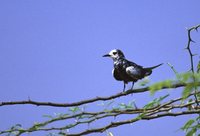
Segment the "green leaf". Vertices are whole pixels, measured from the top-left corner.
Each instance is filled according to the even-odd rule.
[[[152,95],[156,94],[154,93],[160,90],[164,87],[171,87],[172,85],[172,81],[170,80],[166,80],[158,83],[156,83],[151,86],[150,87],[150,91],[151,95]]]
[[[156,102],[154,101],[152,101],[150,102],[144,106],[144,110],[145,109],[153,108],[154,107]]]
[[[192,126],[192,124],[196,121],[192,119],[190,121],[189,119],[181,129],[186,131],[187,133],[188,129]]]
[[[108,107],[114,103],[114,100],[109,101],[111,102],[106,103],[106,107]]]
[[[194,73],[195,81],[198,82],[200,81],[200,72],[198,73]],[[198,86],[198,85],[197,84],[197,86]]]
[[[136,108],[135,105],[136,107],[135,101],[130,101],[127,105],[128,106],[125,108],[130,109]]]
[[[155,98],[154,100],[150,102],[146,105],[145,104],[144,109],[147,109],[152,108],[160,104],[161,100],[162,101],[170,95],[168,93],[167,95],[159,97],[160,98]]]
[[[131,109],[135,108],[135,102],[134,101],[130,101],[128,104],[122,103],[118,104],[119,106],[118,110],[119,109]],[[115,109],[117,108],[112,108]]]
[[[78,116],[77,119],[81,119],[90,118],[92,116],[90,115],[80,115],[82,116]]]
[[[112,107],[112,110],[115,111],[120,111],[120,108],[116,107]]]
[[[134,119],[136,120],[140,120],[147,115],[146,114],[145,112],[140,114]]]
[[[162,96],[157,100],[159,103],[165,99],[170,95],[168,94],[164,96]]]
[[[176,69],[175,69],[173,65],[168,62],[167,64],[168,64],[175,74],[177,77],[178,73]]]
[[[199,60],[197,67],[197,73],[200,73],[200,62]]]
[[[78,106],[76,107],[70,107],[69,110],[70,111],[73,113],[75,113],[81,110]]]
[[[120,103],[119,106],[120,109],[126,109],[126,107],[127,107],[125,103]]]
[[[185,82],[189,80],[189,78],[190,80],[193,75],[193,73],[189,72],[185,72],[187,73],[184,73],[180,75],[182,83],[183,82]]]
[[[184,99],[186,99],[189,95],[193,89],[194,87],[194,85],[192,84],[188,84],[184,89],[182,93],[183,100]]]
[[[17,131],[13,131],[7,135],[5,136],[9,136],[17,135],[20,133]],[[12,135],[12,134],[13,134],[14,135]]]
[[[54,117],[50,115],[43,115],[43,117],[47,117],[48,118],[53,119]]]
[[[196,134],[197,128],[193,128],[185,135],[188,136],[194,136],[195,132]]]
[[[154,85],[150,86],[150,94],[152,95],[156,94],[154,93],[156,92],[162,88],[162,83],[155,83],[157,84],[152,84]]]

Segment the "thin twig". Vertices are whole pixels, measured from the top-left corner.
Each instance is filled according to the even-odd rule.
[[[194,64],[193,59],[194,55],[191,50],[191,42],[194,42],[191,37],[191,31],[196,30],[197,31],[200,26],[200,24],[199,24],[195,26],[188,29],[187,28],[188,34],[188,40],[186,50],[187,48],[190,58],[190,60],[191,70],[194,75]],[[200,105],[198,101],[198,99],[196,95],[194,95],[196,101],[198,106]],[[193,81],[196,82],[196,80],[194,76],[193,77]],[[197,87],[195,87],[195,91],[197,92]]]
[[[200,26],[200,24],[198,25],[197,25],[188,29],[187,28],[188,34],[188,40],[186,49],[188,50],[190,56],[191,70],[193,73],[194,71],[194,66],[193,57],[194,55],[191,50],[191,42],[194,42],[194,40],[192,40],[191,35],[191,31],[196,30],[197,31]]]

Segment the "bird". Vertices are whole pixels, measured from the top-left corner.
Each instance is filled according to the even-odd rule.
[[[123,90],[124,93],[126,86],[129,82],[133,82],[132,83],[131,91],[133,89],[134,83],[141,79],[142,79],[147,76],[151,75],[153,69],[154,69],[162,65],[164,63],[161,63],[157,65],[151,67],[143,68],[143,66],[137,64],[126,59],[124,53],[119,49],[113,49],[107,54],[103,55],[103,57],[109,57],[113,59],[114,67],[112,71],[113,77],[118,81],[123,81],[124,85]]]

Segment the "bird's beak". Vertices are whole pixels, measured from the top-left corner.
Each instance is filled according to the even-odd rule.
[[[108,54],[104,55],[102,56],[104,57],[110,57],[110,55]]]

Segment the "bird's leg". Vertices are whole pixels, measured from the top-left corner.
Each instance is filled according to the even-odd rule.
[[[134,83],[133,81],[132,84],[131,91],[133,89]]]
[[[126,87],[126,83],[124,81],[124,85],[123,92],[124,92]]]

